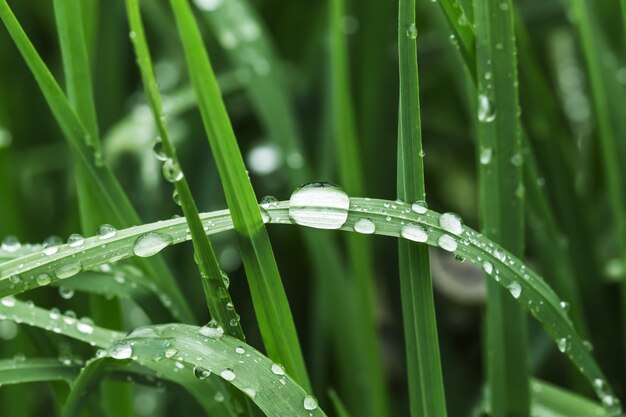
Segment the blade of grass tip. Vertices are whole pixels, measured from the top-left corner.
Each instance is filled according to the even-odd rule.
[[[142,22],[138,0],[127,0],[126,4],[131,36],[144,86],[160,137],[164,156],[164,175],[168,165],[174,171],[165,176],[172,180],[191,234],[194,251],[194,256],[200,272],[207,305],[210,314],[216,323],[211,325],[216,331],[225,333],[241,340],[246,340],[236,311],[224,279],[225,274],[221,269],[208,237],[205,233],[196,204],[179,162],[175,149],[170,139],[157,82]],[[241,392],[232,389],[232,398],[247,409],[247,415],[252,416],[251,405]],[[166,235],[154,235],[148,234],[143,237],[146,241],[156,239],[158,244],[169,241]]]
[[[295,326],[271,246],[241,154],[206,51],[196,22],[187,0],[171,0],[172,6],[184,49],[191,81],[195,89],[200,112],[221,179],[241,248],[243,260],[259,325],[266,349],[271,358],[282,363],[300,384],[306,389],[311,389]]]
[[[54,6],[56,25],[61,47],[68,99],[88,133],[85,139],[87,145],[91,145],[96,158],[102,158],[97,118],[91,79],[91,66],[88,58],[81,5],[78,0],[54,0]],[[92,189],[88,175],[83,169],[78,168],[75,176],[78,191],[81,220],[83,233],[88,233],[107,221],[107,215],[100,205],[100,200]],[[133,395],[132,386],[126,383],[103,383],[101,392],[103,407],[109,416],[134,416],[132,400]],[[122,329],[123,323],[119,301],[115,299],[108,300],[100,296],[92,295],[90,299],[91,314],[94,320],[110,328]],[[73,165],[81,166],[79,162]]]
[[[597,38],[602,33],[594,18],[594,13],[586,0],[571,0],[570,2],[588,71],[591,88],[594,112],[597,123],[600,140],[605,178],[606,178],[611,211],[616,230],[617,240],[623,267],[626,268],[626,183],[621,168],[623,153],[617,141],[615,129],[611,117],[610,102],[607,91],[607,86],[602,67],[602,57],[601,53],[604,49]],[[622,284],[622,304],[626,304],[626,285]],[[626,321],[626,308],[622,308],[622,322]]]
[[[489,160],[482,159],[479,164],[481,226],[486,236],[496,241],[517,256],[522,256],[524,247],[524,201],[522,175],[521,127],[517,86],[517,68],[512,8],[511,0],[489,0],[475,2],[478,100],[478,143],[481,154],[489,153]],[[526,315],[506,290],[489,281],[486,317],[487,344],[485,351],[488,384],[490,391],[491,411],[494,417],[515,416],[528,416],[530,412],[529,381],[529,364]]]
[[[587,416],[608,417],[609,415],[605,409],[600,405],[586,398],[537,379],[531,380],[532,400],[532,417],[558,417]]]
[[[101,207],[105,208],[110,218],[114,219],[115,223],[125,226],[142,223],[120,185],[107,165],[99,158],[94,158],[93,148],[85,142],[89,132],[84,127],[72,108],[63,92],[30,41],[5,0],[0,0],[0,17],[13,40],[36,80],[73,153],[75,160],[78,164],[78,169],[82,170],[89,178],[93,197],[99,199]],[[162,259],[157,259],[141,262],[142,267],[153,277],[168,300],[168,307],[174,316],[185,321],[194,321],[192,312],[184,299]]]
[[[334,390],[330,390],[329,395],[334,406],[337,417],[351,417],[351,415],[343,403],[340,398]]]
[[[346,38],[342,30],[342,23],[345,16],[345,0],[329,0],[330,28],[331,41],[330,50],[330,101],[332,136],[337,148],[340,181],[350,195],[365,195],[365,187],[363,183],[363,172],[357,140],[350,85]],[[352,406],[358,406],[353,411],[356,415],[383,417],[389,414],[389,403],[385,387],[385,378],[383,370],[381,346],[377,338],[375,312],[375,282],[372,261],[374,257],[372,252],[371,241],[367,236],[348,235],[347,244],[352,276],[356,287],[355,306],[365,338],[360,341],[364,358],[368,365],[367,370],[366,384],[363,383],[360,401]]]
[[[429,261],[428,248],[424,245],[416,245],[402,239],[398,243],[402,309],[408,372],[410,406],[411,416],[443,417],[447,415],[437,331],[433,289]],[[399,108],[397,182],[398,198],[404,201],[413,202],[425,201],[424,171],[419,98],[419,81],[417,61],[417,49],[416,4],[415,0],[400,0],[398,12],[399,94]]]

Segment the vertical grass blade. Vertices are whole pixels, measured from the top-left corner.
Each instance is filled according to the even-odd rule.
[[[410,412],[412,417],[443,417],[447,416],[438,342],[432,283],[430,272],[428,249],[425,245],[417,245],[401,238],[398,243],[402,308],[409,383]],[[424,172],[419,97],[419,83],[417,61],[417,46],[416,7],[415,0],[399,0],[398,32],[399,72],[400,83],[398,141],[397,193],[399,199],[410,203],[425,199]]]
[[[345,12],[345,0],[329,0],[330,30],[331,43],[330,48],[330,83],[331,123],[332,137],[337,147],[339,177],[342,185],[350,195],[365,195],[365,188],[356,131],[351,95],[346,38],[341,28]],[[355,288],[355,303],[356,313],[362,329],[359,352],[363,353],[362,361],[368,363],[368,375],[360,393],[362,400],[352,406],[358,406],[352,413],[364,416],[383,417],[388,415],[388,401],[385,388],[385,379],[383,371],[381,349],[376,335],[375,306],[375,289],[371,240],[367,237],[354,234],[347,237],[347,247],[350,261],[351,273]]]
[[[479,166],[481,226],[485,235],[499,243],[517,256],[522,257],[524,245],[524,198],[521,166],[523,162],[517,84],[517,68],[513,19],[512,1],[487,0],[474,3],[476,30],[476,56],[478,88],[478,142],[481,159]],[[491,412],[494,417],[517,416],[528,416],[530,412],[526,316],[511,294],[493,282],[489,282],[486,319],[487,344],[486,348],[487,376],[491,402]]]
[[[172,6],[184,49],[189,72],[196,94],[200,112],[218,169],[239,241],[257,318],[268,354],[273,359],[284,364],[290,374],[306,389],[311,388],[292,316],[269,240],[244,163],[207,54],[196,22],[187,0],[171,0]]]

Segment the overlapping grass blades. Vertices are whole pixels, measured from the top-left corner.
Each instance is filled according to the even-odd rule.
[[[441,366],[428,248],[423,245],[416,245],[401,239],[398,243],[402,309],[409,382],[409,392],[411,417],[423,416],[434,417],[447,415]],[[424,181],[423,150],[421,132],[416,38],[418,36],[415,17],[415,9],[416,5],[414,0],[401,0],[399,4],[398,37],[400,92],[399,106],[397,188],[398,198],[403,201],[414,202],[425,202],[426,196]]]

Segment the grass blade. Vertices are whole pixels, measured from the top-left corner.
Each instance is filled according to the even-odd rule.
[[[281,362],[303,387],[309,388],[310,384],[292,316],[273,253],[246,169],[207,54],[193,14],[186,0],[172,0],[171,3],[184,48],[189,72],[196,94],[201,115],[219,172],[228,205],[231,211],[238,238],[261,333],[269,356],[275,360]]]
[[[45,358],[29,358],[24,360],[10,359],[4,359],[0,360],[0,385],[5,385],[49,381],[60,381],[71,382],[78,375],[80,367],[75,364],[66,364],[57,359]]]
[[[512,7],[512,1],[493,1],[475,2],[478,97],[478,142],[481,159],[479,166],[481,227],[486,236],[496,241],[520,258],[524,249],[524,206],[522,172],[521,124],[519,117],[519,103],[517,87],[517,68]],[[528,416],[530,412],[528,347],[526,319],[525,313],[506,291],[491,281],[488,285],[488,294],[486,319],[487,344],[485,353],[492,414],[496,417],[515,415]],[[486,151],[490,158],[482,158]]]
[[[444,391],[431,277],[428,250],[425,245],[413,245],[407,241],[401,239],[398,243],[399,251],[401,294],[409,384],[409,392],[411,416],[447,416]],[[397,188],[399,200],[411,202],[425,201],[424,171],[419,100],[419,83],[417,61],[417,32],[415,11],[416,5],[414,0],[399,0],[398,37],[400,92],[398,137]]]

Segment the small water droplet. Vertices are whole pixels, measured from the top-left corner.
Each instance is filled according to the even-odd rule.
[[[310,227],[322,229],[339,229],[347,221],[350,200],[347,194],[339,187],[333,184],[322,182],[316,182],[303,185],[292,193],[289,206],[289,216],[297,224]]]
[[[523,157],[521,153],[515,153],[510,159],[511,164],[517,167],[518,167],[522,166],[523,162]]]
[[[143,257],[149,257],[158,253],[172,243],[172,237],[163,233],[153,232],[149,232],[137,238],[133,246],[133,252],[136,256]]]
[[[560,303],[560,307],[565,311],[569,311],[570,305],[569,303],[565,301],[561,301]]]
[[[479,157],[480,163],[483,165],[487,165],[491,162],[492,156],[493,153],[492,148],[481,148],[480,154]]]
[[[79,273],[82,269],[82,264],[78,260],[74,262],[70,262],[62,265],[55,269],[55,274],[58,279],[65,279],[73,276]]]
[[[418,35],[418,31],[415,23],[413,21],[408,27],[406,31],[406,34],[409,39],[416,39]]]
[[[182,171],[178,163],[169,158],[164,161],[162,168],[163,175],[166,180],[173,183],[181,180],[184,176]]]
[[[407,224],[401,228],[401,236],[406,239],[417,242],[427,242],[428,238],[428,235],[426,231],[422,226],[415,224]]]
[[[10,252],[15,252],[21,248],[21,244],[19,241],[16,236],[8,235],[2,241],[0,248],[5,251]]]
[[[424,214],[427,212],[428,208],[427,202],[423,200],[419,200],[419,201],[414,202],[411,207],[411,208],[415,213],[420,214]]]
[[[360,218],[362,219],[357,220],[354,225],[354,229],[357,233],[366,234],[373,234],[375,231],[376,227],[374,222],[369,219],[365,218]]]
[[[216,320],[212,319],[208,324],[204,326],[199,329],[199,333],[204,336],[214,339],[220,339],[224,334],[224,329],[218,324]]]
[[[521,296],[522,289],[519,283],[517,282],[511,282],[507,287],[507,288],[511,294],[515,299],[517,299]]]
[[[227,368],[220,373],[220,376],[227,381],[231,381],[235,380],[236,376],[235,372],[232,369],[228,368]]]
[[[568,338],[561,338],[557,341],[557,345],[560,352],[563,353],[567,352],[570,348],[570,342]]]
[[[174,189],[172,194],[172,198],[176,205],[181,206],[182,206],[182,202],[181,202],[179,194],[177,190],[175,189]]]
[[[453,252],[457,249],[458,245],[457,241],[451,236],[446,234],[442,234],[439,238],[437,242],[438,246],[443,249],[450,252]]]
[[[82,235],[75,233],[70,235],[67,241],[70,247],[78,247],[84,244],[85,239]]]
[[[463,224],[461,218],[457,215],[453,213],[445,213],[440,216],[439,220],[439,224],[442,228],[448,232],[456,235],[460,235],[463,231]]]
[[[271,372],[276,375],[283,376],[281,375],[285,375],[285,370],[281,365],[273,363],[271,367]]]
[[[488,261],[484,261],[482,264],[483,269],[487,274],[491,275],[493,271],[493,265],[492,263]]]
[[[58,290],[60,296],[64,299],[70,299],[74,296],[75,292],[76,291],[72,288],[63,286],[60,286]]]
[[[478,121],[485,123],[489,123],[494,121],[496,117],[496,112],[493,104],[486,95],[480,94],[478,97]]]
[[[304,398],[303,403],[304,409],[310,411],[314,410],[318,408],[318,403],[315,397],[311,396],[312,395],[308,395]]]
[[[1,304],[6,307],[11,307],[15,306],[16,302],[15,298],[12,296],[7,296],[0,299],[0,304]]]
[[[193,369],[194,376],[198,379],[200,380],[204,380],[205,379],[211,375],[211,371],[207,369],[200,366],[196,365]]]
[[[37,284],[41,286],[43,286],[48,285],[51,281],[51,277],[50,275],[46,273],[42,273],[42,274],[37,275],[36,280]]]
[[[251,398],[253,399],[256,397],[257,393],[255,389],[248,387],[243,389],[243,392]]]
[[[87,334],[91,334],[94,332],[94,328],[91,323],[85,321],[87,320],[85,319],[82,320],[77,322],[76,325],[77,329],[80,333]]]
[[[235,352],[241,355],[245,354],[245,349],[241,347],[236,347],[235,350]]]
[[[165,152],[164,146],[162,141],[160,137],[157,137],[154,142],[152,150],[154,155],[158,160],[162,161],[166,161],[168,158]]]
[[[131,345],[126,342],[117,342],[111,346],[108,351],[109,355],[110,356],[115,359],[127,359],[131,357],[133,352]]]
[[[106,239],[114,237],[116,235],[117,231],[112,225],[108,224],[104,224],[99,227],[99,228],[97,232],[97,235],[99,239]]]

